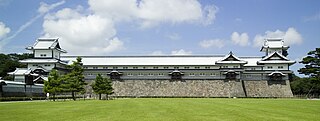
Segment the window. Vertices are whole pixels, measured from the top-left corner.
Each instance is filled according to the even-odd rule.
[[[184,69],[189,69],[189,67],[184,67]]]
[[[158,67],[153,67],[153,69],[158,69]]]
[[[189,76],[195,76],[195,74],[194,73],[190,73]]]
[[[93,67],[93,69],[98,69],[98,67]]]
[[[117,69],[119,67],[113,67],[113,69]]]
[[[228,66],[223,66],[220,68],[228,68]]]
[[[204,68],[206,69],[210,69],[210,67],[208,66],[206,67]]]
[[[138,69],[138,67],[133,67],[133,69]]]
[[[170,67],[164,67],[164,69],[168,69]]]
[[[147,69],[147,67],[143,67],[143,69]]]
[[[128,67],[123,67],[123,69],[128,69]]]
[[[138,76],[143,76],[143,73],[139,73]]]
[[[50,66],[50,64],[45,64],[45,66]]]
[[[267,66],[268,69],[272,69],[274,67],[270,66]]]
[[[238,68],[238,66],[233,66],[233,68]]]
[[[40,54],[41,57],[46,57],[46,54]]]
[[[108,69],[108,67],[103,67],[103,69]]]
[[[133,76],[133,74],[132,73],[128,73],[127,76]]]
[[[200,67],[195,67],[195,69],[200,69]]]
[[[283,69],[283,66],[278,66],[278,69]]]
[[[211,73],[210,76],[216,76],[216,73]]]
[[[154,74],[153,73],[149,73],[148,76],[153,76]]]
[[[36,64],[32,65],[35,66],[39,66]]]
[[[164,76],[164,74],[163,73],[159,73],[158,76]]]
[[[207,74],[203,73],[198,74],[201,76],[205,76]]]
[[[174,69],[179,69],[179,67],[174,67]]]
[[[256,68],[251,68],[251,70],[256,70]]]
[[[88,69],[88,67],[83,67],[84,69]]]

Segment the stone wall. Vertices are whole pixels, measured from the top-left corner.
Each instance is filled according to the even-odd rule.
[[[247,95],[247,97],[293,97],[292,90],[291,92],[290,84],[289,80],[285,80],[280,82],[279,81],[275,82],[276,81],[270,81],[261,80],[257,81],[244,81],[244,84]]]
[[[119,96],[142,97],[148,97],[152,96],[157,97],[170,97],[174,96],[181,97],[245,97],[245,94],[243,90],[242,83],[234,81],[216,80],[188,80],[180,81],[160,80],[126,80],[122,81],[113,81],[114,92],[114,96]]]
[[[185,80],[181,81],[159,80],[125,80],[121,81],[113,81],[114,92],[114,96],[133,97],[247,97],[293,97],[293,95],[290,86],[289,81],[287,80],[280,82],[265,81],[261,80],[255,81],[241,81],[209,80]]]

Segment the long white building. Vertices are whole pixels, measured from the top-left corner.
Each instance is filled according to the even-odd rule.
[[[246,97],[291,97],[292,95],[288,79],[292,71],[288,68],[296,62],[289,60],[286,56],[288,55],[287,51],[289,47],[284,45],[283,39],[266,39],[260,51],[264,53],[261,57],[243,56],[238,56],[231,52],[225,55],[181,56],[81,56],[83,64],[85,78],[89,83],[94,80],[97,74],[101,74],[114,80],[115,96],[170,96],[210,97],[225,97],[229,96]],[[27,64],[29,69],[36,74],[47,75],[54,68],[59,70],[66,71],[65,66],[72,63],[78,56],[62,56],[66,51],[62,49],[57,39],[38,39],[34,45],[26,48],[34,53],[34,58],[20,61]],[[90,87],[87,93],[91,93]]]

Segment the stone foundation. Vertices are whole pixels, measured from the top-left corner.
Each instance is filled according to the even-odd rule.
[[[209,80],[185,80],[181,81],[159,80],[124,80],[122,81],[113,81],[114,92],[113,96],[130,97],[293,97],[291,90],[290,85],[288,80],[282,82],[258,81],[241,81]]]
[[[123,81],[113,81],[114,92],[114,96],[118,96],[149,97],[176,97],[174,96],[181,97],[245,97],[245,95],[242,87],[241,82],[232,81],[226,82],[223,80],[191,80],[179,81],[159,80],[127,80]]]
[[[244,81],[244,84],[246,88],[247,97],[293,97],[292,90],[291,92],[290,84],[289,80],[287,80],[279,82],[265,81],[260,80],[258,81]]]

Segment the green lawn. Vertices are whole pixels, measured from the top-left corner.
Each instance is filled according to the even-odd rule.
[[[227,99],[205,98],[140,98],[134,99],[119,99],[108,101],[93,100],[79,101],[60,101],[56,102],[48,101],[20,102],[0,102],[0,121],[13,121],[17,120],[24,121],[43,121],[47,120],[58,121],[70,120],[79,121],[113,121],[124,121],[128,120],[147,121],[159,120],[164,121],[186,121],[219,120],[291,120],[320,120],[320,100],[309,100],[287,99]]]

